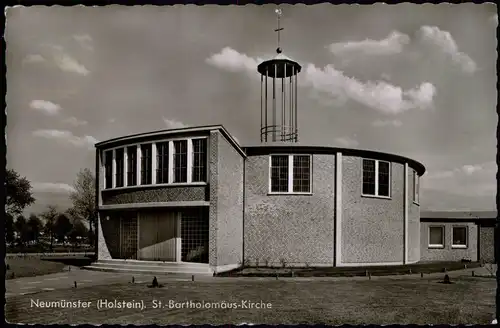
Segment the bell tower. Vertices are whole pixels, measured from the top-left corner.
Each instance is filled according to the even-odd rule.
[[[280,19],[282,15],[281,9],[276,9],[277,21],[277,29],[274,30],[277,34],[277,55],[272,59],[263,62],[258,65],[257,69],[261,76],[261,127],[260,138],[261,142],[298,142],[298,130],[297,81],[298,74],[301,70],[301,65],[285,56],[280,46],[280,32],[284,30],[280,25]]]

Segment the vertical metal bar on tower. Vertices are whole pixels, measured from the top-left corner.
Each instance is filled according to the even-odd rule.
[[[273,130],[273,142],[277,141],[276,140],[276,109],[277,111],[276,104],[276,82],[277,70],[277,66],[278,65],[274,64],[274,68],[273,85],[273,116],[272,120]]]
[[[264,108],[263,103],[263,86],[264,80],[263,82],[264,77],[265,76],[261,75],[261,90],[260,90],[261,95],[260,104],[261,107],[260,112],[261,129],[260,137],[261,143],[263,140],[262,132],[263,124],[263,112]]]
[[[297,78],[298,74],[296,75],[295,76],[295,141],[296,143],[299,139],[299,137],[298,124],[299,120],[297,110]]]
[[[285,142],[286,132],[285,126],[286,124],[286,89],[285,85],[286,77],[286,69],[287,65],[285,63],[284,68],[284,75],[282,78],[282,116],[281,123],[281,140]]]
[[[268,117],[268,68],[266,68],[265,85],[265,126],[263,132],[261,129],[261,134],[264,133],[264,137],[266,142],[268,141],[267,135]]]
[[[294,106],[293,97],[293,78],[295,74],[295,68],[296,67],[292,66],[292,74],[290,77],[290,116],[289,121],[290,119],[289,128],[289,141],[293,141],[294,130],[293,126],[294,120],[293,110]]]

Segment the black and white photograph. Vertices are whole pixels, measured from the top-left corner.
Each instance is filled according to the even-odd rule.
[[[12,6],[5,9],[6,76],[5,277],[5,319],[12,324],[256,325],[301,324],[351,325],[430,324],[497,324],[497,170],[497,7],[495,3],[425,4],[245,4],[233,5],[95,6]]]

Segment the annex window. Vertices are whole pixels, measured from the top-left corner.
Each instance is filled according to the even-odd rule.
[[[192,139],[193,147],[193,157],[192,178],[192,182],[206,182],[206,174],[207,168],[206,164],[207,160],[207,139]]]
[[[168,183],[168,177],[169,163],[168,159],[169,155],[169,142],[156,143],[157,149],[157,156],[156,179],[156,183],[160,184],[164,183]]]
[[[131,147],[127,147],[127,185],[130,186],[135,186],[137,183],[137,146],[129,146]]]
[[[152,144],[143,144],[145,145],[141,145],[141,183],[142,185],[151,184],[152,182],[152,157],[151,159],[152,153]]]
[[[112,151],[107,151],[105,152],[104,153],[104,158],[105,178],[105,188],[107,189],[112,188],[112,174],[113,174],[112,170],[112,166],[113,156]]]
[[[432,226],[430,227],[429,228],[429,245],[427,245],[431,248],[443,248],[444,246],[444,227],[442,226]]]
[[[173,163],[173,173],[174,183],[183,183],[187,182],[187,140],[177,140],[173,142],[174,146]]]
[[[115,179],[115,186],[118,187],[123,187],[124,185],[124,148],[120,148],[115,150],[115,162],[116,168]]]
[[[419,181],[419,177],[416,171],[413,171],[413,201],[418,204],[419,202],[419,192],[420,186]]]
[[[362,194],[364,195],[386,197],[390,197],[390,184],[391,180],[390,167],[390,163],[385,161],[374,160],[368,159],[363,159],[362,168],[363,172]]]
[[[467,234],[468,236],[467,230],[468,230],[466,226],[457,226],[452,228],[452,247],[455,248],[466,248],[467,246]]]
[[[270,193],[311,193],[311,155],[272,155],[270,158]]]

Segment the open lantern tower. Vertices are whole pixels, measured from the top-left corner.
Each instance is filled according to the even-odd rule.
[[[257,69],[261,76],[261,129],[260,136],[261,142],[298,142],[298,131],[297,80],[298,74],[301,70],[301,66],[296,62],[283,55],[280,45],[280,32],[284,28],[280,28],[280,19],[282,13],[280,9],[276,9],[278,23],[278,27],[275,31],[278,36],[278,41],[277,56],[270,60],[265,61],[258,65]]]

